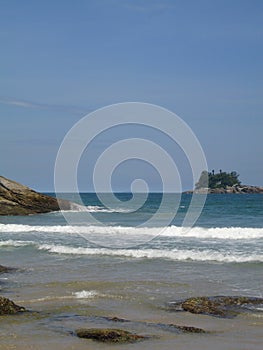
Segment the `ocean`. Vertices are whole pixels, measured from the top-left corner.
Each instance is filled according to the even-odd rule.
[[[203,211],[193,227],[185,229],[182,225],[190,204],[191,194],[183,194],[180,199],[177,194],[169,194],[160,213],[158,211],[163,195],[159,193],[151,193],[143,205],[134,212],[127,210],[125,203],[133,197],[130,193],[118,193],[119,208],[105,207],[94,193],[81,194],[85,209],[80,206],[66,213],[60,212],[29,216],[0,217],[0,264],[17,268],[14,272],[0,275],[0,294],[27,308],[32,312],[11,316],[0,316],[0,349],[107,349],[165,349],[262,350],[263,305],[258,305],[232,319],[219,318],[207,315],[195,315],[188,312],[171,312],[168,308],[169,302],[195,296],[213,296],[217,295],[263,297],[263,196],[259,194],[216,194],[208,195]],[[74,335],[75,329],[100,327],[122,328],[136,333],[151,336],[147,341],[123,345],[109,345],[78,338]],[[180,334],[169,328],[169,324],[193,326],[208,330],[209,334]],[[61,194],[62,199],[78,200],[75,194]],[[156,212],[159,219],[148,227],[146,223]],[[174,212],[178,203],[178,212],[166,228],[166,221]],[[130,322],[114,322],[111,317],[123,318]],[[95,221],[86,221],[91,215]]]

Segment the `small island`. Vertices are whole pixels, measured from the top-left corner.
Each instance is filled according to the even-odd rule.
[[[217,174],[213,169],[211,172],[203,171],[200,176],[199,181],[195,185],[194,191],[187,191],[187,193],[209,193],[214,194],[212,193],[222,194],[226,193],[239,194],[244,194],[259,193],[263,194],[263,187],[254,186],[250,185],[243,185],[239,179],[239,175],[236,171],[228,172],[230,173],[220,170]]]

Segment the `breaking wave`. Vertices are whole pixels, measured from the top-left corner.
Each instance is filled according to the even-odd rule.
[[[95,290],[83,290],[81,291],[80,291],[72,293],[73,296],[78,299],[91,299],[96,297],[97,296],[104,296]]]
[[[147,249],[119,249],[97,248],[92,248],[74,247],[58,245],[51,245],[45,244],[39,246],[38,249],[47,251],[51,253],[79,255],[91,255],[112,256],[144,259],[167,259],[177,261],[184,261],[188,260],[197,261],[208,261],[225,262],[229,263],[234,262],[238,263],[253,262],[263,262],[263,255],[259,254],[250,254],[227,252],[223,253],[210,250],[205,250],[201,251],[195,250],[179,250],[175,249],[171,250]]]
[[[45,242],[25,240],[26,241],[8,239],[0,241],[0,249],[4,249],[12,247],[18,249],[27,247],[49,253],[67,255],[94,256],[107,256],[134,259],[161,259],[177,261],[196,261],[203,262],[208,261],[212,262],[235,263],[263,262],[263,255],[261,249],[248,249],[246,243],[243,248],[243,244],[236,246],[227,241],[222,244],[206,244],[202,247],[194,246],[189,246],[183,245],[182,247],[167,245],[156,245],[152,247],[146,247],[122,249],[120,248],[89,247],[77,246],[67,242]],[[79,294],[80,299],[82,294]]]
[[[141,236],[148,235],[153,237],[160,233],[160,228],[156,227],[155,228],[114,226],[75,226],[67,225],[39,226],[16,224],[0,224],[0,233],[39,233],[50,233],[73,234],[83,234],[87,235],[90,234],[95,235],[93,234],[114,235],[128,235],[129,237],[136,236]],[[227,227],[218,227],[212,228],[194,227],[188,230],[177,226],[170,226],[162,228],[161,236],[168,237],[178,237],[207,239],[230,240],[246,240],[263,238],[263,228]]]
[[[106,207],[100,206],[95,206],[93,205],[89,206],[85,206],[74,203],[71,204],[71,209],[69,210],[64,210],[58,211],[63,213],[68,212],[74,213],[79,212],[101,213],[129,213],[129,210],[126,210],[122,208],[112,209]],[[52,212],[55,213],[59,213],[57,212]]]

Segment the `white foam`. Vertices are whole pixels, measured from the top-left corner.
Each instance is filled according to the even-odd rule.
[[[71,205],[71,209],[69,210],[61,210],[62,213],[70,212],[72,213],[81,212],[100,213],[128,213],[131,211],[127,209],[119,208],[113,209],[100,206],[85,206],[77,204],[76,205],[75,203]]]
[[[99,295],[99,293],[97,291],[93,290],[82,290],[82,291],[71,293],[78,299],[88,299],[93,298]]]
[[[116,226],[91,226],[87,225],[77,226],[67,225],[39,226],[16,224],[0,224],[0,232],[17,233],[25,233],[34,232],[47,233],[76,234],[87,235],[92,234],[105,235],[112,236],[110,235],[119,236],[128,235],[130,238],[134,236],[140,237],[147,236],[154,237],[159,234],[165,237],[187,237],[203,239],[236,240],[246,240],[263,238],[263,228],[225,227],[206,228],[198,227],[194,227],[188,229],[176,226],[161,227],[148,228]]]
[[[263,307],[255,307],[255,309],[259,311],[263,311]]]
[[[208,238],[216,239],[220,239],[225,240],[223,239],[237,240],[250,239],[263,238],[263,228],[238,227],[216,227],[208,228],[198,227],[194,227],[189,230],[181,227],[172,226],[168,226],[162,233],[163,236],[172,237],[184,237],[201,238],[210,239]]]
[[[58,245],[51,245],[45,244],[39,246],[39,249],[48,251],[52,253],[80,255],[90,255],[115,256],[132,258],[159,259],[166,259],[178,261],[184,261],[188,260],[197,261],[210,261],[225,262],[229,263],[234,262],[240,263],[245,262],[263,262],[263,255],[259,254],[245,254],[229,252],[222,253],[210,250],[205,250],[201,251],[195,250],[180,250],[172,249],[174,250],[151,249],[122,249],[94,248],[73,247]]]
[[[25,246],[33,244],[35,244],[35,242],[31,241],[25,241],[11,240],[7,240],[5,241],[0,241],[0,246],[4,246],[3,247],[7,246],[11,246],[18,247]]]
[[[74,298],[81,299],[91,299],[96,297],[97,296],[105,296],[94,290],[90,290],[86,291],[87,290],[81,290],[83,291],[75,292],[74,292],[69,295],[65,295],[59,296],[57,295],[47,296],[40,298],[32,299],[28,301],[23,300],[19,302],[29,302],[33,303],[38,302],[43,302],[50,301],[76,299]]]

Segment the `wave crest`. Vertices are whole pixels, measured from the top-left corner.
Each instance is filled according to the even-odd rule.
[[[154,237],[161,232],[161,236],[166,237],[178,237],[206,239],[233,240],[246,240],[263,238],[263,228],[239,227],[216,227],[212,228],[194,227],[188,230],[182,227],[172,226],[165,227],[161,230],[157,227],[149,228],[114,226],[77,226],[67,225],[39,226],[16,224],[0,224],[0,233],[27,233],[34,232],[45,233],[78,234],[85,234],[88,238],[88,234],[109,235],[128,235],[129,237],[136,236],[142,236],[146,235]]]
[[[261,262],[263,262],[263,255],[259,254],[242,254],[234,253],[236,254],[226,252],[224,253],[207,250],[200,251],[196,250],[178,250],[174,249],[170,251],[166,250],[152,249],[119,249],[97,248],[91,248],[73,247],[57,245],[46,245],[39,245],[39,249],[48,251],[52,253],[78,255],[94,255],[124,257],[139,259],[167,259],[177,261],[185,261],[189,260],[194,261],[211,261],[231,263]]]

